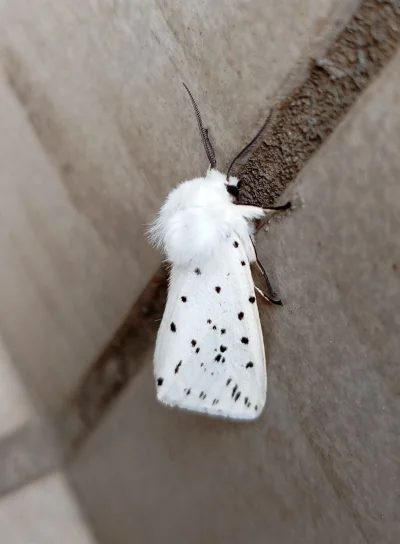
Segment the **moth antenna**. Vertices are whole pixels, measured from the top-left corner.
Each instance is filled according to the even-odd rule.
[[[205,151],[207,155],[211,168],[215,169],[217,165],[216,162],[215,153],[212,145],[209,139],[208,133],[208,129],[205,129],[203,125],[201,115],[198,107],[189,89],[183,81],[182,83],[188,93],[192,103],[195,113],[197,120],[200,133],[203,143]]]
[[[266,120],[256,135],[251,141],[251,142],[244,147],[233,160],[230,165],[227,172],[227,181],[229,181],[230,174],[233,167],[237,160],[238,160],[244,156],[251,148],[270,123],[272,116],[274,110],[272,108]]]

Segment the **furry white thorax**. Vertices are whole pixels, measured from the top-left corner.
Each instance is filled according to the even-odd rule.
[[[149,230],[150,239],[155,246],[163,250],[169,262],[174,265],[185,267],[217,258],[222,244],[235,233],[243,241],[249,262],[253,262],[255,258],[253,246],[251,242],[254,231],[252,225],[249,221],[262,217],[264,213],[261,208],[237,205],[227,190],[226,176],[215,169],[209,169],[205,177],[183,182],[171,191]],[[236,185],[238,180],[230,177],[229,184]]]

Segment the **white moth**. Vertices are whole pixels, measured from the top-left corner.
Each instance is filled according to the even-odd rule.
[[[185,85],[194,106],[201,134],[210,165],[205,177],[183,182],[169,194],[149,232],[152,243],[163,251],[171,265],[167,303],[158,333],[154,359],[154,370],[158,400],[165,404],[210,415],[242,420],[251,420],[260,416],[266,402],[267,380],[263,337],[257,306],[256,291],[272,303],[281,304],[274,296],[271,286],[255,251],[253,220],[261,218],[266,210],[259,207],[235,204],[238,191],[238,178],[229,178],[229,172],[235,161],[249,148],[259,135],[232,162],[227,176],[217,171],[214,151],[202,123],[198,108],[189,90]],[[269,293],[265,293],[254,285],[250,268],[252,262],[257,263],[265,278]],[[288,205],[268,209],[288,209]]]

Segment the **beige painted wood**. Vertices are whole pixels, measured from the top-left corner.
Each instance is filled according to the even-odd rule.
[[[15,365],[13,364],[0,339],[0,440],[19,429],[30,421],[36,414],[25,387],[22,383],[19,376]]]
[[[282,308],[260,303],[260,315],[264,332],[269,381],[267,407],[260,419],[251,424],[228,422],[167,408],[157,403],[152,365],[153,345],[142,356],[140,372],[89,437],[68,470],[101,542],[131,543],[132,535],[144,543],[169,542],[289,543],[312,544],[344,542],[398,544],[400,531],[400,407],[399,403],[400,251],[400,114],[400,51],[363,96],[302,173],[296,190],[304,204],[271,224],[268,233],[258,233],[258,252],[285,303]]]
[[[64,476],[60,473],[54,473],[23,488],[0,500],[0,529],[2,542],[9,544],[94,544],[95,541]]]
[[[315,44],[320,42],[357,2],[353,0],[299,0],[266,4],[263,0],[220,2],[211,1],[186,3],[127,0],[53,2],[49,0],[1,0],[0,5],[0,249],[0,330],[11,356],[42,399],[52,410],[67,402],[89,365],[94,361],[160,262],[160,256],[149,248],[144,236],[145,225],[152,217],[168,191],[177,181],[202,174],[207,166],[191,106],[180,82],[184,79],[194,92],[217,149],[219,163],[223,166],[264,117],[271,100],[295,66]]]

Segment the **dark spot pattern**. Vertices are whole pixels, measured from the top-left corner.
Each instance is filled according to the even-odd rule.
[[[241,392],[237,392],[237,394],[236,394],[234,399],[235,401],[236,402],[239,398],[241,396]]]
[[[176,326],[174,322],[172,322],[170,326],[170,328],[172,332],[176,332]]]
[[[246,369],[251,368],[254,366],[253,361],[252,363],[251,361],[246,364]]]
[[[182,302],[186,303],[187,299],[187,297],[183,296],[181,298]]]
[[[234,241],[233,245],[235,248],[239,247],[239,243],[236,241]]]
[[[255,405],[255,411],[258,411],[258,407],[259,406]]]
[[[245,264],[245,261],[241,261],[241,265],[244,266],[245,266],[246,262]]]
[[[209,318],[207,321],[208,324],[211,324],[211,320]]]
[[[213,329],[214,330],[218,329],[217,328],[214,324]]]
[[[243,337],[242,336],[241,341],[243,344],[248,344],[249,342],[248,338],[247,337]]]
[[[200,366],[203,367],[204,367],[204,363],[202,362]]]
[[[199,353],[200,349],[199,347],[197,348],[196,349],[196,353]]]
[[[254,303],[256,299],[254,298],[256,297],[252,296],[249,298],[249,302],[252,303]]]
[[[223,354],[227,349],[227,347],[222,345],[220,346],[220,350]]]
[[[225,363],[225,358],[222,358],[222,363]]]
[[[221,334],[225,334],[226,333],[226,329],[221,329]]]
[[[206,397],[207,395],[203,392],[205,391],[202,391],[199,396],[200,399],[204,400]]]
[[[231,382],[232,381],[231,378],[229,378],[226,383],[226,387],[227,385],[228,387]]]
[[[198,275],[202,274],[201,273],[201,270],[198,268],[197,268],[193,271]]]
[[[160,376],[157,380],[157,385],[160,386],[163,384],[164,379],[161,377]]]
[[[193,339],[192,338],[191,344],[194,348],[195,347],[197,343],[197,341]]]
[[[244,312],[239,312],[238,317],[239,320],[242,320],[244,316]]]
[[[232,391],[232,399],[235,395],[238,387],[239,386],[235,385]]]
[[[220,286],[216,286],[215,289],[216,292],[219,293],[221,292],[221,287]]]
[[[187,396],[190,395],[191,391],[190,387],[189,389],[186,390],[185,388],[185,391]]]
[[[214,399],[212,403],[214,405],[215,405],[219,403],[219,399]]]
[[[221,354],[219,354],[215,357],[215,361],[219,362],[220,361],[222,357]]]
[[[182,360],[176,365],[174,373],[177,374],[182,364]]]

